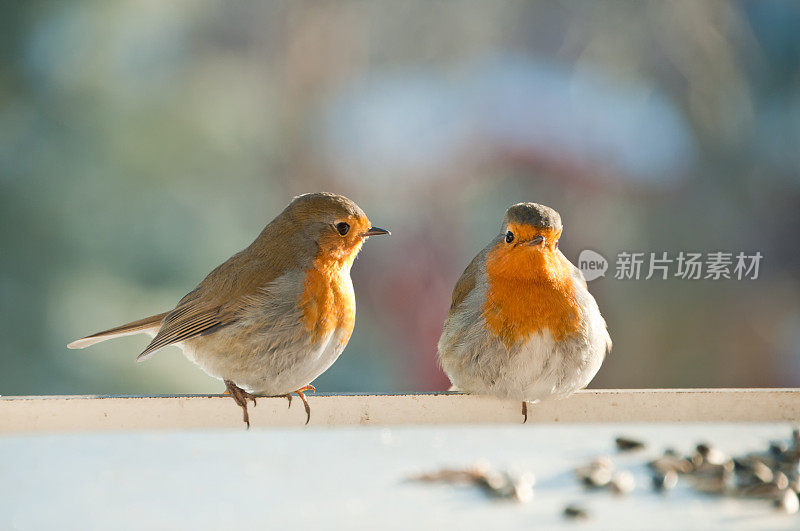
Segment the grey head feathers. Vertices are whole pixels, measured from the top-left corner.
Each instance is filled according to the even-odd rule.
[[[563,227],[560,216],[554,209],[537,203],[529,202],[525,202],[516,204],[508,208],[504,217],[502,228],[504,229],[510,222],[530,225],[542,229],[551,229],[561,231]]]

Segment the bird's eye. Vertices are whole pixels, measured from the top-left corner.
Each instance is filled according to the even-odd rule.
[[[515,237],[514,234],[510,231],[508,231],[505,236],[505,239],[506,243],[511,243],[513,242]]]
[[[347,234],[348,233],[350,229],[350,225],[345,222],[341,222],[337,224],[336,223],[335,227],[338,233],[343,236]]]

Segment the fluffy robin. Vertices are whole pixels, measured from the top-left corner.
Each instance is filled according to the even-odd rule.
[[[350,269],[365,240],[372,235],[390,234],[387,230],[372,226],[364,212],[352,200],[326,192],[297,196],[259,235],[252,244],[216,268],[170,311],[142,319],[70,343],[69,348],[81,348],[112,338],[143,333],[151,335],[152,341],[137,358],[144,361],[166,345],[178,345],[187,358],[197,364],[209,375],[224,381],[227,391],[243,411],[244,422],[249,426],[247,399],[254,401],[257,396],[287,396],[291,405],[291,394],[296,393],[304,403],[308,422],[311,412],[303,392],[314,389],[311,382],[330,367],[343,351],[353,331],[356,307]]]
[[[536,402],[552,397],[564,397],[588,385],[599,369],[612,344],[606,325],[580,271],[557,249],[562,230],[561,218],[554,209],[535,203],[519,203],[507,209],[500,232],[470,263],[455,286],[450,310],[438,346],[440,364],[457,390],[522,401],[522,417],[527,421],[527,402]]]

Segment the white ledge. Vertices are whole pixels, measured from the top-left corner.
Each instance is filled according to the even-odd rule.
[[[544,423],[689,422],[800,422],[800,389],[646,389],[642,390],[583,390],[566,399],[549,401],[529,406],[528,426]],[[215,428],[243,428],[241,410],[230,397],[219,395],[191,395],[187,396],[56,396],[0,397],[0,433]],[[312,413],[309,426],[521,423],[521,403],[456,393],[375,395],[361,394],[307,394]],[[300,399],[295,398],[289,410],[286,398],[259,398],[257,407],[249,406],[251,425],[255,427],[302,427],[306,418]]]

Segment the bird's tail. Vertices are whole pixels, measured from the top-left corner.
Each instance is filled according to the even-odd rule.
[[[106,340],[114,338],[142,333],[148,333],[153,336],[159,329],[163,320],[166,316],[168,312],[155,315],[100,332],[94,334],[72,342],[66,346],[70,349],[81,349]]]

